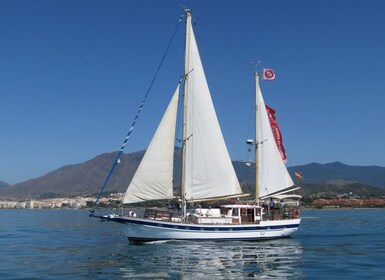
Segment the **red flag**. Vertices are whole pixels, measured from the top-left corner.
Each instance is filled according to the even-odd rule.
[[[275,110],[266,105],[266,109],[268,114],[269,119],[271,128],[277,145],[279,151],[281,155],[282,160],[286,161],[287,159],[285,152],[285,149],[284,149],[282,137],[279,126],[276,120],[275,114]]]
[[[263,69],[263,73],[262,78],[264,80],[275,80],[276,75],[274,70],[270,69]]]

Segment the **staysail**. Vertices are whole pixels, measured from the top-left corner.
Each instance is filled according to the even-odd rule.
[[[289,174],[282,158],[273,134],[265,104],[260,88],[258,75],[256,73],[255,77],[256,81],[257,123],[257,147],[258,151],[257,168],[257,177],[259,189],[259,197],[261,198],[284,190],[294,185],[294,182]]]
[[[215,111],[206,79],[195,38],[191,24],[191,17],[187,16],[186,47],[186,83],[185,83],[187,94],[186,122],[185,141],[185,184],[184,188],[186,200],[196,200],[237,195],[242,193],[238,180],[225,144]]]
[[[179,90],[179,84],[151,142],[133,178],[126,192],[123,203],[127,204],[151,200],[169,199],[173,199],[173,160],[174,152],[176,119],[177,113]]]

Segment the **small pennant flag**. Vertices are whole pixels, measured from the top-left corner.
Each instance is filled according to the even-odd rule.
[[[305,177],[301,174],[303,173],[297,172],[295,172],[295,176],[299,179],[303,179]]]
[[[275,80],[276,75],[274,70],[270,69],[263,69],[263,73],[262,78],[264,80]]]

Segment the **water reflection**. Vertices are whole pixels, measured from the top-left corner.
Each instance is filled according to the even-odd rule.
[[[3,227],[0,226],[0,279],[212,279],[352,279],[383,279],[385,258],[385,219],[384,210],[345,210],[325,211],[309,210],[303,211],[303,222],[300,229],[292,238],[260,242],[161,242],[144,245],[129,245],[125,237],[120,235],[121,229],[116,223],[100,223],[88,218],[88,211],[1,210],[1,215]]]
[[[282,279],[301,278],[302,274],[301,268],[302,250],[300,242],[293,238],[259,242],[175,242],[156,243],[126,247],[125,249],[131,251],[120,256],[120,270],[124,278],[133,279],[147,278],[160,279],[237,279],[248,278],[273,279]]]
[[[0,237],[4,259],[0,264],[0,279],[43,279],[167,279],[251,279],[255,278],[264,279],[282,279],[303,278],[302,265],[303,256],[302,245],[297,237],[260,242],[186,242],[178,241],[149,243],[145,245],[130,245],[125,237],[119,235],[120,227],[114,224],[106,225],[89,219],[80,211],[15,211],[5,216],[4,223],[9,226],[0,231]]]

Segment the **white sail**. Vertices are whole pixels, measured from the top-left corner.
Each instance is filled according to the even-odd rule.
[[[172,180],[173,172],[173,159],[174,153],[175,131],[178,102],[179,88],[179,84],[151,142],[133,178],[126,192],[123,202],[124,204],[146,201],[150,200],[167,199],[173,198],[173,184]]]
[[[283,161],[274,138],[268,117],[265,104],[260,88],[258,75],[256,73],[256,87],[257,109],[257,134],[258,138],[256,142],[259,154],[258,158],[257,167],[258,176],[257,177],[259,188],[259,197],[264,197],[288,188],[294,185],[294,183],[291,178]]]
[[[185,139],[186,150],[185,157],[185,185],[184,187],[186,200],[195,200],[236,195],[242,193],[239,183],[226,147],[224,140],[218,121],[208,87],[191,23],[191,18],[187,17],[186,49],[187,81],[185,85],[187,88],[187,109]]]

